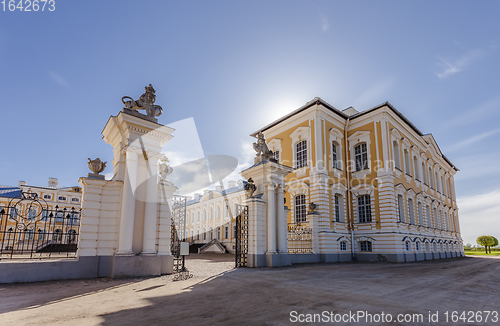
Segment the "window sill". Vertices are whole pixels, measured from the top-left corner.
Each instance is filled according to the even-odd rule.
[[[360,179],[360,180],[365,178],[369,173],[370,175],[370,170],[369,168],[367,169],[361,170],[354,172],[352,172],[352,176],[355,178]]]

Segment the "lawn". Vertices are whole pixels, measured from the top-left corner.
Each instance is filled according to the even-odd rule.
[[[491,254],[486,254],[485,251],[486,250],[475,250],[473,251],[469,250],[465,250],[465,254],[467,255],[489,255],[493,256],[500,255],[500,251],[494,251],[492,250]]]

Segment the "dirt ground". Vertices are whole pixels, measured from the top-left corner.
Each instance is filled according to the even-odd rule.
[[[426,262],[395,264],[377,263],[309,264],[284,268],[234,269],[233,255],[191,255],[186,264],[193,274],[193,278],[183,281],[173,281],[173,276],[113,280],[109,279],[95,279],[0,285],[0,325],[289,325],[302,314],[302,321],[310,314],[327,314],[329,324],[402,325],[500,325],[500,319],[495,323],[490,315],[488,322],[451,322],[452,311],[500,311],[500,257],[468,257]],[[374,314],[391,314],[393,322],[366,322],[367,319],[346,319],[342,322],[334,322],[335,313],[345,317],[349,313],[358,315],[358,311]],[[422,314],[424,321],[397,322],[397,314]],[[438,313],[438,322],[429,322],[429,311],[433,314]],[[450,321],[446,322],[446,310]]]

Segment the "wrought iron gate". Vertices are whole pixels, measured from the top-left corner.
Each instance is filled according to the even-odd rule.
[[[171,254],[173,257],[173,272],[175,275],[174,280],[186,279],[192,277],[188,270],[184,265],[184,256],[181,256],[180,248],[181,244],[187,237],[186,229],[187,217],[186,213],[187,197],[183,196],[174,195],[172,200],[171,215]]]
[[[312,229],[307,226],[300,223],[289,223],[287,227],[288,230],[287,234],[288,240],[288,252],[293,254],[304,253],[312,253]]]
[[[12,198],[6,206],[0,207],[0,259],[68,257],[76,257],[79,229],[81,208],[60,208],[56,206],[50,209],[48,204],[35,193],[23,192],[19,198]]]
[[[237,210],[236,223],[236,241],[235,264],[235,268],[242,267],[247,267],[248,243],[248,237],[249,233],[248,224],[248,206],[242,205],[236,205]]]

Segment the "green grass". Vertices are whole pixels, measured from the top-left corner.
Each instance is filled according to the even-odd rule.
[[[465,254],[468,255],[488,255],[495,256],[500,255],[500,251],[493,251],[493,249],[491,254],[486,254],[484,249],[482,250],[465,250]]]

